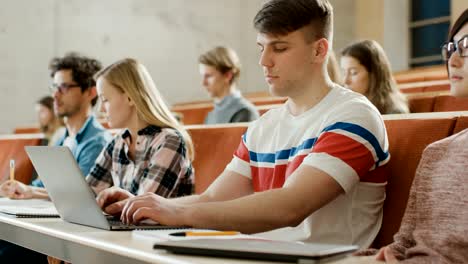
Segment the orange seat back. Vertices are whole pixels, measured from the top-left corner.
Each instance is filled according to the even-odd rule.
[[[236,123],[238,124],[220,125],[212,125],[188,126],[187,128],[193,140],[195,151],[195,158],[193,162],[193,166],[195,170],[195,192],[198,194],[202,193],[223,171],[228,163],[232,160],[233,155],[239,145],[242,136],[247,129],[247,123]]]
[[[409,97],[408,102],[410,113],[417,113],[432,112],[434,107],[435,99],[435,97],[430,96],[428,97],[416,97],[410,98]]]
[[[36,126],[33,126],[29,127],[18,127],[14,129],[14,134],[28,134],[41,133],[40,128]]]
[[[411,185],[413,181],[414,175],[423,151],[429,144],[451,135],[457,117],[448,117],[446,118],[420,119],[409,119],[385,120],[389,141],[389,149],[391,157],[387,167],[389,177],[386,189],[386,199],[384,203],[383,220],[381,229],[372,247],[379,248],[393,242],[393,235],[398,231],[406,206]]]
[[[4,136],[0,137],[0,182],[4,182],[5,180],[9,179],[9,165],[10,159],[15,159],[15,179],[24,183],[30,184],[33,171],[33,167],[31,162],[25,151],[24,146],[39,146],[43,138],[43,134],[32,134],[26,135]]]
[[[172,108],[171,111],[181,114],[182,118],[182,123],[186,125],[189,125],[204,124],[205,119],[208,113],[213,110],[213,104],[211,103],[202,103],[198,104],[177,106]]]
[[[468,116],[460,116],[459,118],[458,116],[454,129],[453,134],[459,133],[460,132],[468,128]]]
[[[464,111],[468,110],[468,98],[457,97],[446,95],[444,96],[437,96],[434,103],[433,112],[437,112],[456,111]]]

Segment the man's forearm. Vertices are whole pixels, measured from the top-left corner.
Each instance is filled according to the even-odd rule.
[[[278,228],[299,224],[307,215],[301,216],[301,210],[296,210],[280,204],[288,204],[295,196],[283,189],[279,189],[261,193],[258,193],[230,201],[201,203],[184,203],[183,210],[183,216],[186,225],[198,228],[206,228],[222,230],[234,230],[249,234],[267,231]]]
[[[207,228],[225,230],[236,230],[245,233],[255,233],[262,232],[284,227],[299,225],[305,218],[343,193],[343,189],[334,179],[324,172],[312,167],[306,166],[302,166],[296,170],[296,172],[289,177],[283,188],[266,191],[243,196],[239,198],[227,199],[218,199],[214,198],[211,202],[189,204],[180,206],[183,225],[192,226],[196,228]]]
[[[199,203],[205,202],[209,202],[207,198],[202,195],[192,195],[188,196],[174,198],[170,200],[176,202],[179,204],[183,204],[185,205]]]

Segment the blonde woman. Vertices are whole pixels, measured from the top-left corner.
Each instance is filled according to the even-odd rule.
[[[151,192],[166,197],[177,197],[191,194],[193,186],[193,171],[191,163],[194,151],[190,136],[172,115],[162,98],[146,68],[136,60],[127,58],[119,61],[98,72],[95,76],[98,94],[101,101],[101,110],[105,113],[110,128],[126,128],[106,146],[97,159],[94,167],[86,179],[97,194],[104,189],[112,187],[126,197]]]
[[[344,73],[344,82],[347,87],[354,91],[365,95],[377,108],[381,114],[391,114],[408,113],[409,111],[406,98],[399,90],[391,73],[390,64],[384,51],[380,45],[375,41],[371,40],[364,40],[347,46],[342,50],[341,67]]]
[[[247,122],[252,121],[258,118],[259,114],[255,106],[243,97],[237,87],[237,82],[240,76],[240,61],[235,51],[229,48],[218,46],[206,52],[199,57],[199,68],[202,79],[202,84],[211,97],[214,101],[214,110],[209,112],[205,120],[205,124],[229,123],[240,122]]]
[[[192,142],[189,135],[173,116],[164,102],[151,77],[145,67],[134,59],[127,58],[116,62],[95,74],[97,90],[101,103],[101,109],[105,114],[110,128],[125,128],[102,151],[86,180],[96,193],[111,187],[111,193],[117,193],[122,199],[149,192],[166,197],[177,197],[191,194],[193,187],[193,170],[191,164],[194,154]],[[49,264],[61,263],[61,261],[52,257],[48,257]]]

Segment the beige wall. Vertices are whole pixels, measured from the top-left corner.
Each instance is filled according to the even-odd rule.
[[[468,1],[466,0],[451,0],[451,22],[454,23],[461,13],[468,8]]]
[[[240,80],[240,87],[244,92],[262,90],[266,87],[262,72],[258,62],[258,48],[255,42],[255,33],[252,27],[253,17],[263,0],[105,0],[98,1],[86,0],[46,0],[40,1],[18,0],[0,0],[0,89],[0,133],[8,133],[18,126],[35,124],[34,102],[49,92],[47,87],[50,81],[47,65],[53,56],[62,56],[69,51],[77,51],[97,58],[106,65],[125,57],[134,57],[145,64],[154,79],[159,90],[170,103],[193,100],[208,99],[208,95],[202,87],[198,69],[197,59],[199,54],[217,45],[228,45],[238,52],[244,67]],[[11,115],[11,109],[15,109],[15,115]]]
[[[355,32],[355,20],[354,16],[355,10],[355,0],[330,0],[330,1],[334,8],[334,31],[333,48],[335,52],[339,52],[343,48],[354,38]]]
[[[372,39],[377,41],[382,44],[384,40],[384,0],[355,0],[355,39]]]
[[[354,19],[355,17],[354,30],[354,40],[372,39],[378,42],[384,48],[391,63],[392,69],[396,71],[408,69],[409,40],[408,31],[408,16],[409,0],[355,0],[355,8]]]
[[[261,68],[258,64],[259,54],[255,41],[256,33],[252,26],[252,19],[264,0],[103,0],[99,1],[85,0],[43,0],[39,1],[21,0],[0,0],[0,44],[0,133],[11,132],[15,126],[35,124],[34,102],[48,91],[47,87],[50,82],[47,67],[50,57],[63,55],[66,51],[75,50],[101,59],[105,65],[126,56],[136,57],[147,65],[159,88],[170,103],[209,98],[201,86],[196,60],[199,54],[216,45],[229,45],[238,51],[243,65],[240,87],[244,92],[267,90]],[[334,51],[338,51],[354,40],[366,38],[375,39],[385,47],[395,71],[403,68],[406,64],[407,29],[403,22],[407,20],[402,9],[411,0],[331,0],[335,13]],[[452,0],[452,17],[457,17],[468,5],[468,0]],[[15,115],[11,116],[11,109],[15,109]]]

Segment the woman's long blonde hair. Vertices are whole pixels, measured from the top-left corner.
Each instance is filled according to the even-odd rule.
[[[131,58],[127,58],[116,62],[108,66],[94,75],[95,80],[101,77],[125,94],[135,103],[138,117],[146,123],[163,128],[172,128],[176,130],[181,134],[186,146],[190,160],[194,160],[194,147],[190,136],[183,126],[177,121],[167,106],[145,66],[140,63],[136,60]]]

